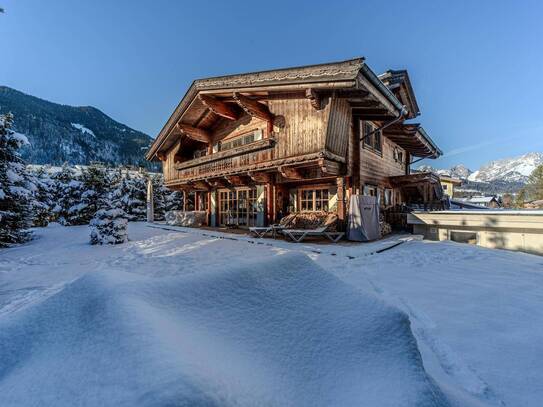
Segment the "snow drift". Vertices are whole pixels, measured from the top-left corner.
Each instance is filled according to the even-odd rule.
[[[360,291],[322,270],[303,254],[277,255],[255,264],[246,263],[217,270],[171,277],[150,277],[114,270],[86,274],[46,300],[0,319],[0,406],[54,405],[59,406],[85,405],[158,406],[172,405],[301,406],[448,406],[445,396],[425,371],[407,315],[365,292]]]

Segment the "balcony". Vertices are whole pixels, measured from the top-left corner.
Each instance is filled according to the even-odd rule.
[[[275,139],[271,138],[266,138],[246,145],[183,162],[174,164],[174,167],[177,173],[177,179],[182,180],[190,180],[192,181],[206,178],[215,177],[246,171],[256,168],[261,163],[272,160],[273,156],[272,154],[275,143]]]

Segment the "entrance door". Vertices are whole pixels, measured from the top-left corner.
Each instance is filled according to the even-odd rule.
[[[255,226],[257,214],[256,196],[256,188],[241,188],[233,190],[219,190],[219,224],[223,226],[238,226],[242,227]]]

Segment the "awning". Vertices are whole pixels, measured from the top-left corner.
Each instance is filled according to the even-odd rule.
[[[383,134],[389,139],[397,144],[414,156],[429,158],[437,158],[442,155],[442,151],[436,145],[425,131],[420,124],[397,124],[388,127],[383,130]]]

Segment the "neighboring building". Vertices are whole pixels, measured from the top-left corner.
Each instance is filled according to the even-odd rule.
[[[413,233],[423,235],[425,239],[434,240],[450,240],[458,242],[475,244],[485,247],[521,251],[543,255],[543,210],[474,210],[469,210],[459,210],[424,212],[415,211],[407,215],[407,223],[413,225]]]
[[[496,196],[474,196],[469,198],[461,198],[457,199],[458,202],[481,206],[483,207],[495,209],[497,208],[501,208],[502,205]]]
[[[341,62],[203,79],[193,83],[151,146],[145,158],[162,162],[166,186],[184,191],[188,202],[194,202],[194,209],[208,212],[208,224],[212,226],[227,225],[249,226],[271,223],[290,212],[323,210],[337,213],[340,220],[345,220],[350,194],[378,195],[384,208],[414,200],[425,207],[439,207],[442,203],[442,190],[437,177],[425,174],[410,174],[410,164],[414,157],[436,158],[442,153],[419,124],[404,122],[419,115],[419,109],[406,71],[389,71],[379,77],[360,58]]]
[[[444,175],[440,175],[440,181],[443,191],[443,193],[447,195],[451,198],[455,197],[454,196],[454,190],[455,186],[460,186],[463,182],[459,179]]]

